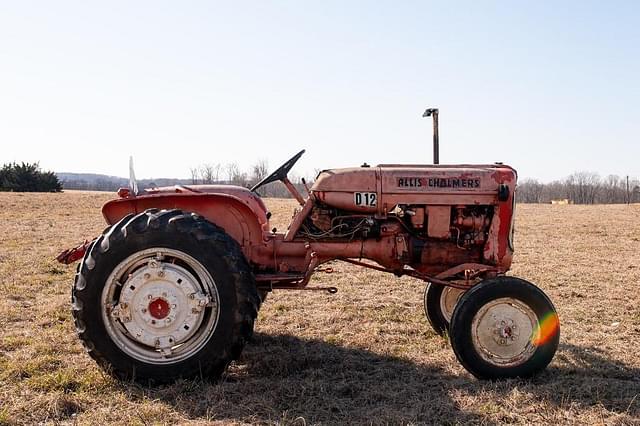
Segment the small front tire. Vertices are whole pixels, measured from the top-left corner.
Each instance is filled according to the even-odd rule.
[[[529,377],[543,370],[551,361],[558,347],[560,331],[558,317],[553,305],[547,296],[536,286],[524,280],[513,277],[503,276],[485,280],[474,286],[461,297],[453,313],[450,328],[450,339],[453,350],[461,364],[476,377],[482,379],[499,379],[519,377]]]
[[[437,334],[442,335],[448,332],[452,314],[459,299],[465,291],[457,288],[428,283],[425,289],[424,298],[424,308],[426,317],[434,330]]]

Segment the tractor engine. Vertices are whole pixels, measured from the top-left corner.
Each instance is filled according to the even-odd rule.
[[[385,219],[379,219],[373,214],[356,214],[325,205],[314,206],[307,221],[303,225],[298,235],[312,240],[376,238],[392,229],[425,240],[430,237],[453,242],[460,248],[469,248],[475,245],[482,245],[486,239],[493,212],[491,206],[457,206],[453,208],[448,207],[416,205],[404,205],[400,204],[393,209]]]
[[[486,263],[509,268],[511,258],[511,224],[516,176],[515,171],[509,167],[500,165],[480,166],[410,166],[382,165],[381,166],[328,170],[321,172],[312,188],[313,195],[317,200],[297,235],[302,238],[320,241],[380,240],[386,238],[402,241],[406,249],[398,246],[396,260],[418,270],[433,272],[464,263]],[[388,259],[372,259],[389,266]]]

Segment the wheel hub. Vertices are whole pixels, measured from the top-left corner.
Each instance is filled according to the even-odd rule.
[[[519,337],[519,329],[516,323],[510,318],[505,318],[496,321],[494,326],[493,335],[494,341],[499,345],[503,346],[507,346],[513,344]]]
[[[148,310],[151,316],[157,319],[162,319],[168,316],[171,310],[169,303],[163,298],[156,298],[151,301],[148,306]]]
[[[516,299],[510,298],[502,298],[493,301],[483,306],[474,317],[472,323],[472,341],[481,357],[492,364],[503,366],[516,365],[526,361],[535,351],[535,347],[531,342],[537,322],[537,316],[528,306]]]
[[[111,315],[123,325],[131,339],[145,345],[170,353],[172,347],[186,341],[195,333],[203,319],[205,307],[211,304],[211,298],[201,292],[198,281],[187,269],[175,264],[152,260],[130,275],[124,284],[117,304],[112,310]]]

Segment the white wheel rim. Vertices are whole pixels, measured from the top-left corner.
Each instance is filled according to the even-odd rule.
[[[155,364],[172,364],[188,358],[199,351],[208,341],[216,328],[219,315],[219,297],[215,282],[207,270],[194,258],[180,251],[166,248],[151,248],[133,254],[117,265],[107,279],[102,292],[102,317],[109,336],[126,354],[140,361]]]
[[[536,341],[536,336],[539,332],[537,327],[538,319],[534,311],[524,303],[514,298],[500,298],[486,304],[477,312],[472,321],[472,343],[477,352],[482,359],[494,365],[504,367],[520,365],[530,359],[535,351],[536,347],[532,342]]]
[[[458,301],[462,295],[466,291],[461,289],[450,287],[445,287],[441,293],[440,302],[440,309],[444,318],[450,323],[453,312]]]

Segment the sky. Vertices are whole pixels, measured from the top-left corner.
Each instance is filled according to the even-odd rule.
[[[46,170],[128,176],[128,156],[134,156],[137,178],[189,177],[192,166],[235,162],[245,170],[258,160],[266,160],[272,170],[301,149],[308,150],[292,173],[312,177],[316,169],[384,163],[431,163],[431,119],[420,117],[427,106],[440,108],[440,163],[506,163],[515,167],[521,176],[551,181],[580,170],[640,177],[640,2],[564,1],[452,1],[313,1],[107,1],[0,1],[0,162],[38,162]]]

